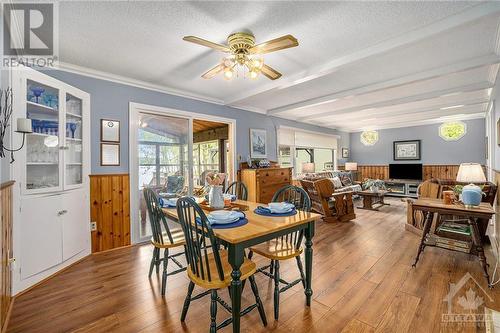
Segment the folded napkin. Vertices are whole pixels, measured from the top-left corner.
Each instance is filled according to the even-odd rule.
[[[207,217],[208,220],[210,225],[219,224],[226,224],[233,223],[237,221],[242,218],[245,218],[245,214],[243,212],[239,211],[229,211],[229,213],[223,217],[214,216],[213,214],[208,214]]]
[[[160,197],[159,199],[159,203],[161,207],[167,208],[171,208],[176,207],[176,205],[178,198],[165,199]]]
[[[292,211],[296,207],[292,204],[287,202],[273,202],[268,204],[268,208],[267,209],[272,213],[284,213]]]

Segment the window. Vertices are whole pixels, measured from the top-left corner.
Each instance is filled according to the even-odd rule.
[[[204,181],[201,177],[204,171],[220,170],[219,163],[219,145],[217,140],[211,141],[197,143],[193,144],[193,159],[194,171],[193,175],[194,179],[194,183],[198,185],[204,185]]]
[[[443,139],[447,141],[456,141],[463,137],[466,133],[466,124],[462,122],[458,121],[454,121],[456,122],[451,122],[443,123],[439,128],[439,136]]]
[[[378,142],[379,136],[378,132],[376,131],[365,131],[361,133],[360,140],[363,145],[367,146],[371,146]]]
[[[333,165],[334,157],[334,149],[318,148],[296,148],[296,164],[297,174],[303,173],[302,170],[303,163],[314,163],[314,171],[317,172],[331,170],[331,165]]]

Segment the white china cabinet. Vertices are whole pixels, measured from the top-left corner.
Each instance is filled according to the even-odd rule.
[[[13,89],[14,109],[11,122],[15,124],[17,118],[28,118],[32,120],[33,133],[26,135],[24,148],[14,155],[15,160],[11,168],[11,173],[16,182],[15,199],[14,203],[19,209],[15,209],[14,226],[14,253],[17,264],[14,273],[14,289],[22,290],[26,288],[90,252],[89,180],[88,176],[90,168],[90,121],[90,96],[85,92],[37,71],[28,68],[21,70],[12,70],[11,75],[11,84]],[[22,141],[22,134],[12,133],[13,145],[19,147]]]

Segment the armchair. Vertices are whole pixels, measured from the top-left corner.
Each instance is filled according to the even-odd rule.
[[[328,178],[325,178],[314,181],[306,180],[301,180],[301,185],[308,194],[311,200],[312,206],[312,210],[323,215],[323,220],[326,222],[346,222],[356,218],[352,198],[353,192],[336,192],[333,184]]]
[[[156,186],[144,186],[151,189],[160,197],[165,198],[170,198],[179,197],[185,194],[185,190],[184,181],[185,180],[184,176],[176,175],[172,175],[167,177],[166,183],[164,185]],[[146,222],[147,208],[146,202],[143,195],[140,195],[141,200],[140,203],[140,212],[141,222],[144,223]]]

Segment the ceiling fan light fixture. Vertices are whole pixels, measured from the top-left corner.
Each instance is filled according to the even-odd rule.
[[[227,80],[231,80],[233,78],[234,74],[234,72],[232,68],[228,67],[224,69],[224,78]]]
[[[249,78],[252,79],[257,79],[257,78],[259,74],[259,72],[255,69],[253,69],[249,71],[248,74]]]

